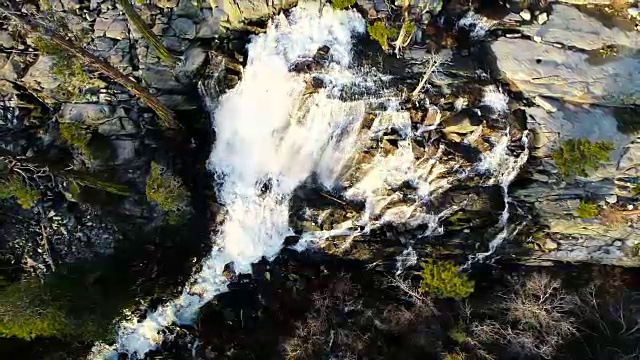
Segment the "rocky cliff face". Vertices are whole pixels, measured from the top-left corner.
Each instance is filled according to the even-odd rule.
[[[549,237],[541,241],[541,250],[533,258],[569,261],[586,261],[631,266],[637,266],[639,262],[638,251],[637,195],[633,190],[638,181],[637,142],[638,96],[640,89],[637,75],[640,71],[640,64],[637,55],[640,46],[638,33],[630,23],[620,27],[610,26],[615,18],[607,18],[592,10],[556,4],[548,21],[543,24],[522,23],[514,17],[520,37],[501,38],[491,43],[491,49],[495,55],[500,75],[531,99],[537,105],[526,108],[528,126],[534,133],[534,153],[540,160],[531,163],[530,170],[534,182],[514,192],[515,197],[532,204],[540,222],[547,227]],[[572,138],[583,138],[593,141],[611,141],[614,147],[607,161],[586,176],[568,182],[562,180],[549,156],[561,141]],[[592,219],[582,219],[575,214],[584,198],[597,203],[602,214]]]

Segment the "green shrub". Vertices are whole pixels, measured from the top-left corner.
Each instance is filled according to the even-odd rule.
[[[334,9],[341,10],[345,9],[350,7],[356,3],[356,0],[333,0],[332,2],[332,6]]]
[[[73,328],[63,312],[54,304],[48,291],[36,278],[25,281],[9,285],[0,291],[0,337],[15,337],[28,340],[38,336],[47,337],[66,337]]]
[[[136,302],[136,292],[122,291],[130,288],[135,282],[128,272],[121,270],[127,268],[125,262],[111,258],[96,258],[89,264],[80,264],[62,265],[42,280],[34,277],[10,284],[0,288],[0,337],[15,337],[28,340],[38,337],[54,337],[67,340],[87,342],[100,341],[111,341],[115,333],[114,320],[121,315],[123,309],[132,307]]]
[[[576,213],[580,218],[589,219],[593,218],[597,216],[599,212],[597,205],[595,204],[583,201],[580,201],[580,203]]]
[[[31,208],[36,202],[39,199],[40,195],[39,191],[30,188],[17,176],[10,176],[4,180],[0,180],[0,199],[6,199],[14,197],[18,203],[22,208],[27,209]]]
[[[81,123],[75,122],[67,122],[59,124],[59,131],[60,135],[64,142],[71,146],[74,146],[81,150],[85,154],[89,154],[89,150],[88,145],[91,138],[91,134],[85,129]]]
[[[458,344],[462,344],[468,341],[468,337],[464,331],[459,327],[455,327],[448,331],[447,335]]]
[[[453,352],[447,353],[445,357],[445,360],[463,360],[467,359],[467,356],[463,353],[458,350],[456,350]]]
[[[421,273],[420,291],[428,293],[437,298],[449,298],[460,299],[468,296],[474,291],[474,281],[468,279],[467,275],[459,273],[457,268],[453,263],[445,261],[435,261],[431,259],[421,265],[424,267]]]
[[[156,163],[152,161],[151,166],[151,171],[146,183],[146,196],[148,200],[157,204],[161,209],[167,213],[169,223],[178,223],[187,208],[187,204],[189,200],[189,194],[180,180],[180,179],[166,172]]]
[[[389,48],[388,44],[389,38],[393,38],[393,37],[397,36],[397,30],[387,27],[383,21],[376,21],[373,25],[369,24],[367,28],[369,34],[371,38],[379,42],[382,47],[385,51]]]
[[[596,142],[592,142],[583,138],[577,139],[569,139],[563,142],[560,147],[553,151],[551,155],[561,175],[565,178],[569,179],[578,176],[588,176],[587,170],[596,170],[602,163],[609,160],[609,154],[614,148],[613,143],[604,141]]]
[[[415,31],[416,30],[416,26],[415,23],[409,20],[406,20],[403,24],[403,25],[405,28],[405,36],[402,40],[403,43],[407,41]]]

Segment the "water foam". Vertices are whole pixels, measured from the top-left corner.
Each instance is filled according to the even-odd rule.
[[[317,4],[301,4],[286,17],[282,14],[272,20],[266,32],[254,38],[248,48],[248,60],[242,82],[221,98],[213,117],[217,139],[207,165],[219,180],[218,199],[225,206],[226,214],[225,222],[213,238],[213,250],[178,298],[149,313],[145,320],[122,323],[115,349],[97,351],[93,358],[115,358],[119,352],[140,358],[149,351],[158,347],[163,339],[162,330],[173,323],[191,324],[200,308],[215,296],[227,290],[228,281],[224,274],[225,265],[232,263],[236,272],[251,272],[251,264],[263,258],[272,259],[281,250],[283,239],[292,232],[288,225],[288,204],[294,189],[314,172],[327,182],[333,181],[346,161],[346,150],[355,139],[348,134],[357,128],[364,115],[364,107],[345,103],[332,98],[345,81],[354,77],[344,76],[351,61],[352,34],[365,32],[365,21],[354,11],[336,11],[326,6],[319,13]],[[325,88],[310,96],[304,94],[309,75],[292,73],[290,69],[297,60],[311,57],[323,44],[330,47],[331,59],[322,76],[332,79]]]
[[[509,205],[510,201],[509,192],[509,187],[529,157],[529,130],[523,131],[520,142],[524,149],[520,155],[516,157],[512,156],[508,149],[510,138],[510,132],[508,128],[507,129],[494,148],[490,151],[483,154],[480,163],[475,167],[481,172],[491,173],[492,176],[487,183],[487,185],[499,184],[503,195],[504,208],[501,214],[497,227],[501,229],[499,233],[490,241],[488,252],[474,254],[464,266],[466,269],[472,262],[481,261],[495,252],[502,243],[509,235],[509,229],[507,225],[509,217]]]

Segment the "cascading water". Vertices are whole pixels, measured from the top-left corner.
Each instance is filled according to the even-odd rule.
[[[482,161],[477,165],[477,169],[482,172],[488,172],[494,175],[488,180],[488,185],[492,185],[498,182],[502,191],[504,204],[504,208],[501,214],[497,227],[501,229],[499,233],[490,241],[488,252],[474,254],[463,267],[468,268],[472,262],[481,261],[488,256],[494,253],[495,251],[506,238],[510,234],[507,225],[509,214],[509,206],[510,198],[508,193],[509,187],[529,157],[529,148],[528,131],[524,131],[521,138],[521,143],[524,149],[522,153],[517,157],[511,156],[507,148],[510,140],[508,127],[503,136],[492,150],[482,156]]]
[[[347,249],[355,237],[368,235],[376,227],[391,225],[412,235],[402,238],[406,250],[397,258],[397,273],[418,261],[413,245],[416,240],[442,234],[441,221],[461,208],[456,204],[433,212],[429,207],[434,199],[458,183],[478,172],[491,173],[491,180],[500,182],[507,208],[509,185],[528,156],[527,149],[517,159],[509,155],[507,148],[509,138],[506,134],[479,164],[467,164],[481,171],[464,171],[458,158],[444,153],[445,146],[433,136],[440,123],[439,110],[435,107],[429,110],[438,115],[436,121],[430,125],[413,126],[409,112],[401,110],[399,99],[389,95],[382,96],[374,84],[375,76],[359,74],[350,69],[352,35],[365,32],[365,21],[354,11],[336,11],[327,6],[319,12],[317,4],[301,4],[286,17],[281,15],[272,20],[266,32],[255,37],[247,49],[249,55],[243,78],[239,85],[220,98],[212,114],[217,138],[207,165],[217,178],[218,199],[225,209],[225,221],[213,236],[213,249],[179,297],[148,313],[144,320],[121,323],[116,346],[95,346],[93,358],[116,358],[118,353],[127,353],[133,358],[140,358],[163,342],[163,328],[173,324],[191,324],[200,308],[215,296],[228,290],[224,267],[230,264],[237,273],[251,272],[251,264],[263,258],[271,259],[279,253],[286,237],[293,234],[289,222],[290,205],[295,190],[312,175],[329,191],[339,192],[349,201],[364,202],[364,211],[326,231],[305,231],[293,248],[301,251],[311,246],[320,246],[328,239],[338,237],[345,239],[340,249]],[[292,71],[299,60],[310,60],[321,46],[328,46],[331,54],[321,70],[310,74],[302,74]],[[307,90],[313,76],[322,80],[323,87],[313,93]],[[364,95],[359,100],[343,101],[354,88]],[[506,230],[508,208],[504,209],[499,225]],[[465,141],[474,142],[481,134],[479,130]],[[502,240],[494,240],[488,256]],[[363,124],[369,115],[374,117],[373,124]],[[370,98],[372,88],[378,91],[378,97]],[[501,99],[495,93],[489,92],[492,100]],[[423,144],[421,150],[416,150],[416,140]],[[380,146],[375,150],[369,148],[372,142]]]
[[[328,6],[319,12],[317,5],[298,6],[288,17],[280,15],[271,22],[267,32],[254,38],[248,48],[249,57],[242,82],[220,99],[214,118],[217,139],[208,164],[222,184],[218,190],[219,200],[226,208],[225,222],[213,239],[214,244],[212,252],[178,298],[149,313],[143,321],[121,324],[115,349],[97,351],[95,357],[116,357],[118,351],[139,358],[162,343],[161,330],[172,323],[190,324],[201,307],[215,296],[227,290],[227,280],[224,274],[225,265],[231,263],[237,272],[250,272],[252,263],[264,257],[269,259],[278,254],[285,237],[291,233],[288,223],[288,204],[294,189],[314,172],[328,184],[335,179],[345,161],[346,149],[354,140],[349,134],[356,131],[364,116],[364,106],[333,99],[343,84],[354,79],[347,70],[351,60],[352,35],[365,32],[365,21],[354,11],[335,11]],[[305,95],[306,82],[310,75],[293,73],[290,69],[297,60],[310,58],[323,45],[330,46],[330,62],[324,67],[325,88],[310,96]]]

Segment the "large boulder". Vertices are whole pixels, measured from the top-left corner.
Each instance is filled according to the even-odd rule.
[[[582,103],[622,105],[640,105],[640,59],[632,57],[613,58],[603,63],[597,64],[590,61],[590,55],[584,53],[556,47],[551,45],[518,38],[501,38],[493,43],[491,47],[497,59],[497,65],[503,76],[514,83],[521,91],[530,96],[545,96],[558,99]]]
[[[223,10],[228,15],[228,19],[231,27],[236,27],[248,22],[260,20],[264,20],[275,14],[283,9],[292,8],[297,2],[297,0],[269,1],[271,0],[216,0],[217,6]]]
[[[534,37],[538,37],[542,42],[554,43],[587,50],[594,50],[609,45],[619,45],[637,49],[640,48],[640,37],[638,33],[634,31],[625,31],[616,27],[607,27],[597,19],[586,14],[571,6],[558,4],[553,7],[553,12],[548,21],[541,25],[536,23],[521,26],[520,29],[524,34]]]

